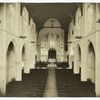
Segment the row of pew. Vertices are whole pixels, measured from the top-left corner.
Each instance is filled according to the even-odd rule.
[[[35,68],[40,68],[47,67],[48,63],[49,62],[44,62],[38,61],[37,63],[36,61]]]
[[[62,70],[57,70],[56,68],[55,72],[56,78],[56,82],[58,94],[59,97],[93,97],[97,96],[95,94],[95,86],[89,79],[86,83],[85,81],[82,82],[80,77],[82,77],[78,74],[73,74],[73,70],[72,69]]]
[[[13,81],[7,84],[6,95],[6,97],[43,97],[46,83],[47,78],[48,74],[48,70],[38,69],[39,70],[35,69],[31,69],[29,74],[26,74],[22,72],[22,81]]]

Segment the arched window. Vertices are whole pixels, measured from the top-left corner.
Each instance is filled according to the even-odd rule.
[[[12,41],[9,43],[9,45],[7,50],[6,59],[6,65],[7,63],[6,68],[6,83],[10,82],[10,81],[17,76],[15,76],[16,74],[15,75],[16,69],[16,57],[14,45]]]
[[[27,31],[28,19],[29,21],[28,16],[28,12],[26,8],[24,6],[22,13],[22,35],[25,36],[28,34],[26,33]]]
[[[15,30],[14,28],[16,24],[16,4],[11,3],[10,5],[9,3],[7,8],[8,14],[8,23],[10,31]]]
[[[76,14],[76,36],[81,36],[81,20],[82,22],[81,15],[81,10],[82,9],[78,8]]]
[[[94,13],[93,8],[93,4],[87,4],[87,28],[89,33],[92,29],[93,27],[94,22],[93,24],[93,21]]]

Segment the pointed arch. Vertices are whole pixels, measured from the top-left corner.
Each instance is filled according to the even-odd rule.
[[[81,48],[79,44],[77,45],[78,55],[77,57],[79,58],[77,58],[78,66],[81,74]]]
[[[6,83],[10,82],[12,79],[15,79],[16,75],[15,71],[16,73],[16,56],[15,47],[13,41],[11,41],[8,46],[6,54]]]
[[[23,46],[22,49],[22,70],[24,70],[25,63],[26,59],[26,55],[25,46]]]
[[[94,84],[95,82],[95,50],[93,45],[91,41],[90,40],[88,45],[87,52],[87,79],[90,79]]]

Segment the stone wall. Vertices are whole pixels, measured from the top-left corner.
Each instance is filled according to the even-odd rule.
[[[29,22],[29,14],[26,8],[24,7],[22,12],[22,16],[21,14],[20,16],[21,8],[19,3],[11,4],[12,3],[7,4],[5,3],[0,5],[0,35],[1,33],[0,41],[0,45],[1,47],[0,52],[1,50],[0,57],[0,88],[0,92],[4,95],[6,91],[6,84],[12,80],[14,78],[16,79],[14,80],[21,81],[22,79],[22,68],[24,68],[24,72],[29,74],[30,68],[34,68],[34,66],[35,66],[33,62],[35,58],[36,47],[34,43],[31,43],[31,41],[36,41],[36,31],[35,27],[36,27],[34,22],[32,22],[32,18],[30,24]],[[22,50],[24,46],[25,48],[25,53],[26,57],[23,62],[22,57]],[[32,30],[33,27],[33,32]]]

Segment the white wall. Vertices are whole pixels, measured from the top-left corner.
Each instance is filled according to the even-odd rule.
[[[97,96],[100,96],[100,85],[99,87],[100,81],[99,66],[100,62],[99,59],[100,55],[99,50],[100,46],[99,39],[100,41],[99,36],[100,38],[99,34],[99,30],[100,26],[98,22],[97,24],[97,20],[100,19],[100,13],[99,15],[100,9],[100,5],[98,4],[89,4],[85,3],[87,4],[83,4],[83,10],[82,8],[83,15],[82,13],[80,18],[76,18],[75,18],[74,33],[74,40],[72,41],[74,46],[74,74],[79,74],[79,63],[77,59],[78,59],[78,52],[77,45],[79,45],[81,49],[81,65],[80,63],[81,67],[81,81],[87,81],[87,79],[91,79],[91,80],[95,85],[95,91]],[[94,50],[94,55],[91,51],[91,53],[88,52],[89,44],[92,43]],[[76,15],[76,17],[77,17],[81,14],[77,14],[82,10],[77,10]],[[80,36],[83,38],[77,39],[75,38],[75,36]],[[68,47],[71,48],[71,47],[70,43]],[[70,34],[71,34],[70,30],[69,33]],[[70,60],[69,58],[70,61],[68,61],[71,62],[71,58]],[[77,23],[80,22],[80,24]],[[76,21],[79,20],[78,22]],[[71,39],[70,37],[69,40]],[[78,9],[80,9],[79,7]],[[81,19],[81,23],[80,21]],[[79,33],[81,34],[78,34]],[[69,50],[70,52],[70,49]],[[70,53],[69,54],[70,56]],[[69,63],[71,65],[70,66],[72,65]]]
[[[25,73],[29,73],[31,67],[34,67],[34,64],[31,63],[33,62],[29,60],[35,55],[34,52],[35,48],[36,48],[34,44],[31,43],[32,36],[31,34],[35,34],[35,28],[33,29],[34,31],[30,31],[30,26],[28,20],[29,22],[29,14],[26,8],[24,6],[24,9],[22,15],[20,15],[21,7],[20,9],[20,4],[16,3],[14,4],[10,4],[11,3],[7,4],[1,4],[0,7],[0,21],[1,19],[0,28],[0,35],[1,33],[0,42],[0,60],[0,92],[4,95],[6,91],[6,84],[12,80],[12,78],[15,78],[17,82],[22,80],[22,49],[24,45],[25,47],[25,51],[27,60],[26,58],[25,62],[24,71]],[[9,45],[12,42],[14,46],[14,52],[12,52],[8,58],[7,60],[7,53]],[[20,38],[20,36],[26,36],[26,38]],[[33,40],[35,39],[36,41],[36,37],[33,35]],[[36,27],[34,23],[33,26],[33,27]],[[9,69],[9,70],[7,73],[7,69]],[[23,21],[23,17],[24,19],[24,24]],[[31,40],[30,38],[31,35]],[[26,19],[25,17],[26,15]],[[33,49],[33,53],[32,51]],[[8,75],[6,74],[8,73]],[[34,61],[34,58],[33,59]]]

